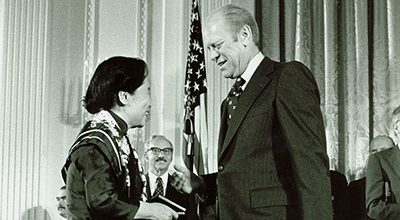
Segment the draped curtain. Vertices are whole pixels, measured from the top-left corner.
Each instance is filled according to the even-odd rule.
[[[336,170],[346,175],[349,182],[365,176],[365,167],[369,152],[369,142],[373,137],[383,134],[393,136],[389,123],[390,112],[400,104],[400,76],[399,71],[400,41],[400,15],[395,9],[400,9],[400,1],[394,0],[298,0],[256,0],[256,15],[260,28],[263,53],[276,61],[287,61],[296,60],[302,62],[308,66],[314,74],[320,91],[321,103],[321,108],[324,118],[327,140],[327,150],[330,161],[330,170]]]

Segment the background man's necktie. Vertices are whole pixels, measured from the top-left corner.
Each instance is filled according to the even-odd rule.
[[[157,185],[153,195],[153,198],[159,196],[159,195],[163,195],[163,182],[161,178],[159,177],[157,177],[156,182]]]
[[[241,87],[245,82],[246,81],[242,78],[241,77],[237,78],[230,91],[227,98],[228,116],[228,123],[232,117],[234,111],[236,107],[238,100],[240,96],[243,91]]]

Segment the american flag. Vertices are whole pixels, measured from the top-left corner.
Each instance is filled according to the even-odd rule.
[[[204,56],[203,42],[202,38],[199,8],[198,9],[199,4],[198,0],[193,0],[192,5],[189,46],[186,69],[184,105],[185,114],[184,121],[184,131],[186,151],[189,161],[186,161],[187,166],[195,171],[199,174],[207,173],[207,148],[208,144],[206,104],[206,99],[207,87]]]

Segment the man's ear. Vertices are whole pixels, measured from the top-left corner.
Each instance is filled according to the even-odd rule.
[[[252,31],[249,25],[244,25],[240,31],[238,37],[245,47],[247,47],[253,40]]]
[[[128,92],[124,91],[120,91],[119,90],[118,95],[119,102],[123,104],[124,105],[126,105],[128,102]]]

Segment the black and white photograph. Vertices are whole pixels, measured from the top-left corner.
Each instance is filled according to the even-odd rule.
[[[167,220],[400,220],[400,23],[400,0],[0,0],[0,220],[131,220],[136,219]]]

